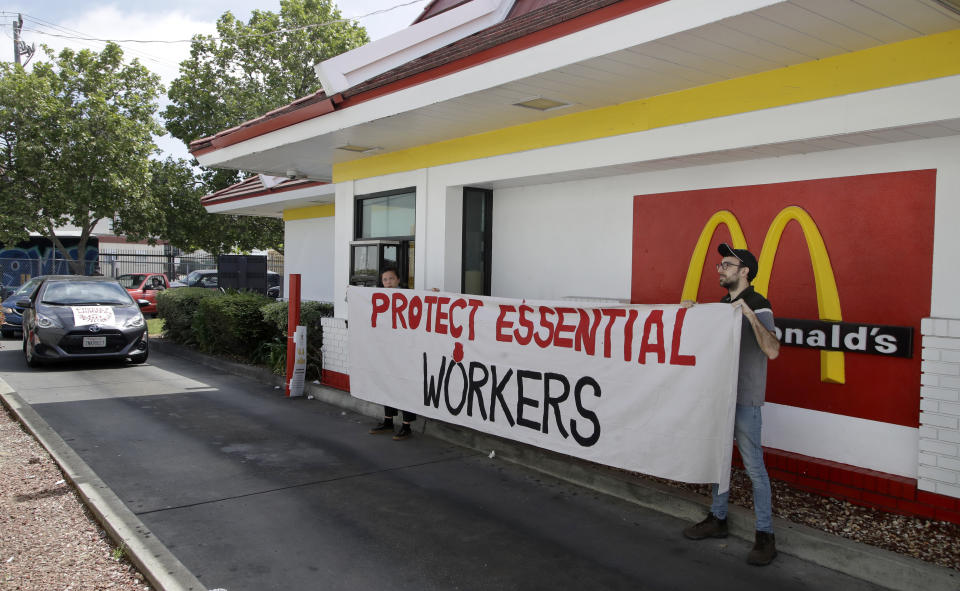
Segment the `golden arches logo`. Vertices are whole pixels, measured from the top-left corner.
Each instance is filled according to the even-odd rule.
[[[809,213],[797,206],[788,206],[779,212],[772,222],[765,237],[758,262],[758,272],[753,284],[757,292],[767,295],[773,266],[783,232],[789,222],[795,221],[800,225],[809,253],[814,275],[819,319],[836,323],[843,320],[835,277],[825,243],[819,229]],[[744,234],[736,216],[728,210],[721,210],[712,215],[703,228],[693,251],[683,287],[682,299],[696,300],[709,245],[718,226],[723,223],[730,233],[734,248],[747,248]],[[838,351],[821,351],[821,381],[841,384],[845,382],[844,352]]]

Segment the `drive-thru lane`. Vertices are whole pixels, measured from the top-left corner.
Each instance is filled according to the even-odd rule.
[[[873,585],[783,554],[768,568],[749,567],[744,561],[748,545],[738,538],[692,543],[679,534],[685,522],[421,435],[402,442],[366,434],[370,419],[317,401],[283,398],[275,388],[154,351],[145,366],[103,364],[26,369],[17,341],[6,339],[0,347],[0,376],[59,434],[163,544],[207,587],[239,591],[322,589],[676,589],[876,589]]]

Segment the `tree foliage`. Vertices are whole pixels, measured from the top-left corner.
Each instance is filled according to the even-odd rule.
[[[216,36],[196,35],[191,46],[191,57],[180,64],[180,76],[172,82],[168,94],[171,103],[163,112],[167,130],[186,144],[236,126],[319,90],[320,84],[313,69],[314,64],[366,43],[368,38],[364,28],[349,22],[338,21],[342,17],[332,0],[281,0],[279,13],[255,10],[246,24],[227,11],[218,19]],[[171,229],[169,240],[181,248],[198,247],[217,253],[231,244],[237,249],[270,248],[282,250],[283,225],[280,219],[206,214],[197,202],[180,201],[183,211],[171,210],[182,225]],[[241,181],[240,171],[201,169],[200,180],[207,194]]]
[[[163,133],[154,117],[161,88],[159,78],[137,62],[124,63],[121,47],[109,42],[101,52],[62,50],[58,56],[45,49],[49,61],[35,63],[30,73],[18,65],[0,63],[0,200],[0,242],[9,244],[25,240],[32,231],[48,237],[79,274],[82,266],[72,258],[57,236],[57,227],[72,225],[81,230],[79,252],[83,253],[94,226],[102,219],[113,218],[118,225],[144,234],[156,211],[156,203],[149,189],[149,157],[156,149],[151,135]]]
[[[319,90],[321,86],[312,67],[317,63],[369,42],[364,28],[348,21],[339,21],[341,15],[332,0],[281,0],[279,13],[255,10],[246,24],[227,11],[217,21],[217,36],[195,35],[191,48],[191,57],[180,64],[180,75],[171,85],[168,95],[172,104],[163,111],[168,131],[175,137],[187,143],[236,126]],[[206,170],[203,176],[208,192],[224,188],[240,180],[238,172]]]
[[[238,250],[243,251],[268,247],[282,252],[283,228],[277,228],[278,219],[214,214],[207,212],[200,203],[206,189],[187,160],[167,158],[163,161],[152,161],[150,191],[160,207],[154,233],[147,235],[138,235],[134,231],[126,232],[129,238],[140,239],[160,238],[185,251],[203,250],[217,255]]]

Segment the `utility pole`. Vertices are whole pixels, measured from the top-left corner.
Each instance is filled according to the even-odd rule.
[[[18,15],[18,21],[14,21],[12,24],[13,30],[14,54],[14,60],[17,65],[21,64],[19,48],[20,38],[20,31],[22,27],[22,15]]]
[[[27,62],[31,59],[35,51],[35,45],[28,46],[20,39],[20,35],[23,23],[22,14],[18,14],[18,19],[12,23],[13,32],[14,54],[14,60],[17,65],[21,65],[20,55],[27,55]]]

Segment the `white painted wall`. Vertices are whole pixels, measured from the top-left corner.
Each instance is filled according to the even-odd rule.
[[[625,192],[630,185],[617,177],[575,182],[498,190],[494,191],[492,239],[492,296],[554,300],[571,296],[612,298],[629,300],[631,280],[632,218],[632,195]]]
[[[630,293],[632,233],[632,196],[638,194],[792,181],[931,168],[938,169],[933,271],[932,316],[960,319],[960,275],[952,271],[960,266],[960,234],[955,230],[960,220],[960,169],[954,165],[960,155],[960,137],[947,137],[782,157],[494,190],[493,265],[493,294],[501,297],[556,299],[568,296],[628,298]],[[764,443],[770,447],[910,477],[918,477],[918,429],[771,404],[766,411]],[[523,160],[531,161],[528,170],[543,167],[550,155],[531,152],[513,156],[512,162],[496,163],[492,159],[456,165],[457,171],[433,169],[428,176],[427,244],[442,247],[417,251],[427,257],[431,281],[441,272],[445,290],[459,283],[459,265],[451,260],[452,244],[461,232],[452,204],[461,185],[495,181],[503,169],[523,168]],[[550,161],[550,166],[575,168],[576,150],[567,162]]]
[[[290,274],[301,273],[301,299],[330,302],[334,300],[335,222],[334,216],[319,218],[289,221],[285,222],[284,282],[283,293],[287,294]]]
[[[496,296],[556,299],[570,294],[629,299],[630,291],[632,219],[632,196],[642,194],[782,182],[933,168],[938,169],[931,308],[933,317],[960,318],[960,259],[960,166],[960,137],[950,137],[731,163],[498,190],[494,191],[493,264],[493,291]]]
[[[960,274],[953,272],[960,264],[960,170],[955,164],[960,156],[960,137],[950,137],[731,163],[495,190],[493,240],[493,292],[496,296],[538,299],[556,299],[571,295],[610,298],[630,298],[633,195],[728,186],[748,185],[931,168],[938,168],[932,302],[933,316],[960,319]],[[918,477],[918,429],[778,405],[769,405],[765,412],[764,445],[775,448],[910,477]]]
[[[945,122],[960,131],[959,76],[943,79],[642,132],[493,157],[342,184],[337,189],[337,294],[345,292],[355,195],[415,186],[417,191],[417,287],[458,291],[460,282],[459,241],[461,233],[458,194],[463,186],[494,187],[492,275],[493,296],[555,300],[569,296],[622,299],[630,296],[633,195],[795,181],[923,169],[938,169],[931,304],[932,318],[960,320],[960,217],[960,135],[857,147],[856,135],[898,126]],[[771,404],[765,411],[764,444],[770,447],[914,478],[920,476],[920,457],[919,429]],[[622,174],[596,171],[605,167],[640,167],[695,155],[730,150],[808,140],[820,142],[848,148],[772,157],[758,156],[752,159],[691,166],[687,159],[683,167]],[[591,171],[595,178],[554,182],[573,171]],[[887,138],[923,137],[922,127],[909,135],[892,131]],[[346,318],[346,307],[338,302],[337,317]],[[920,390],[921,375],[916,383],[903,386]],[[929,130],[931,136],[944,134],[943,128]],[[955,480],[942,481],[960,483],[960,467]]]

